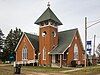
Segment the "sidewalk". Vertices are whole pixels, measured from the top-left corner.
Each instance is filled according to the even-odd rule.
[[[63,73],[68,72],[72,72],[84,69],[82,68],[76,68],[71,70],[60,71]]]

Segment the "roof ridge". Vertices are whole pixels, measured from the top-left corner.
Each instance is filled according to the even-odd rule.
[[[29,35],[38,36],[38,35],[30,33],[24,32],[27,36],[28,33]]]
[[[48,9],[46,10],[49,10],[49,16],[51,19],[51,15],[50,12],[52,12],[54,14],[48,6]]]
[[[63,32],[75,30],[78,30],[78,28],[73,28],[75,29],[70,29],[62,31],[61,31],[58,33]]]

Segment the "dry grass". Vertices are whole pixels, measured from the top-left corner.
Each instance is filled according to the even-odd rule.
[[[22,67],[23,69],[21,70],[25,71],[24,70],[37,72],[58,72],[66,70],[72,70],[69,68],[60,68],[48,67],[33,67],[29,66],[31,67],[27,66],[26,67]]]
[[[36,74],[37,75],[39,74],[37,73],[42,74],[42,73],[45,74],[46,72],[47,75],[51,73],[58,73],[61,71],[67,70],[69,69],[62,68],[58,68],[44,67],[38,67],[28,66],[24,66],[22,67],[21,68],[21,75],[26,75],[32,73],[34,75]],[[7,66],[0,66],[0,75],[14,75],[14,70],[13,66],[9,65],[5,65]],[[51,74],[53,75],[55,74]]]
[[[66,72],[66,74],[75,75],[99,75],[100,73],[100,66],[94,66],[96,67],[91,66],[93,67],[82,68],[84,69],[72,72],[67,73],[69,72]]]
[[[26,66],[25,68],[25,66],[21,68],[22,72],[21,70],[21,75],[26,75],[32,73],[31,75],[33,74],[34,75],[39,75],[43,74],[50,75],[95,75],[100,74],[100,66],[94,66],[81,69],[76,71],[70,72],[66,72],[67,71],[73,69],[77,69],[75,68],[58,68],[44,67],[40,67]],[[14,70],[13,66],[9,65],[5,65],[7,66],[0,66],[0,75],[14,75]],[[64,72],[61,71],[66,71]]]
[[[0,75],[13,75],[14,74],[14,70],[12,66],[0,66]]]

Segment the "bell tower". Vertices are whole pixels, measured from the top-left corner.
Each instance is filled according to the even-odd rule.
[[[48,5],[48,7],[44,13],[36,20],[35,24],[39,25],[40,26],[39,29],[39,64],[42,65],[50,65],[51,63],[51,59],[52,59],[50,54],[49,54],[51,50],[53,50],[56,46],[57,48],[58,40],[58,26],[63,24],[60,22],[60,21],[52,11],[50,8],[50,4],[48,3],[47,7]]]

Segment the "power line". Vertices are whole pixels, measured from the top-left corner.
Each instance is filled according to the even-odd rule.
[[[88,28],[95,25],[96,24],[100,23],[100,21],[96,22],[87,27]]]
[[[93,21],[89,21],[88,23],[93,23],[99,21],[100,21],[100,17],[99,19],[97,19]]]

